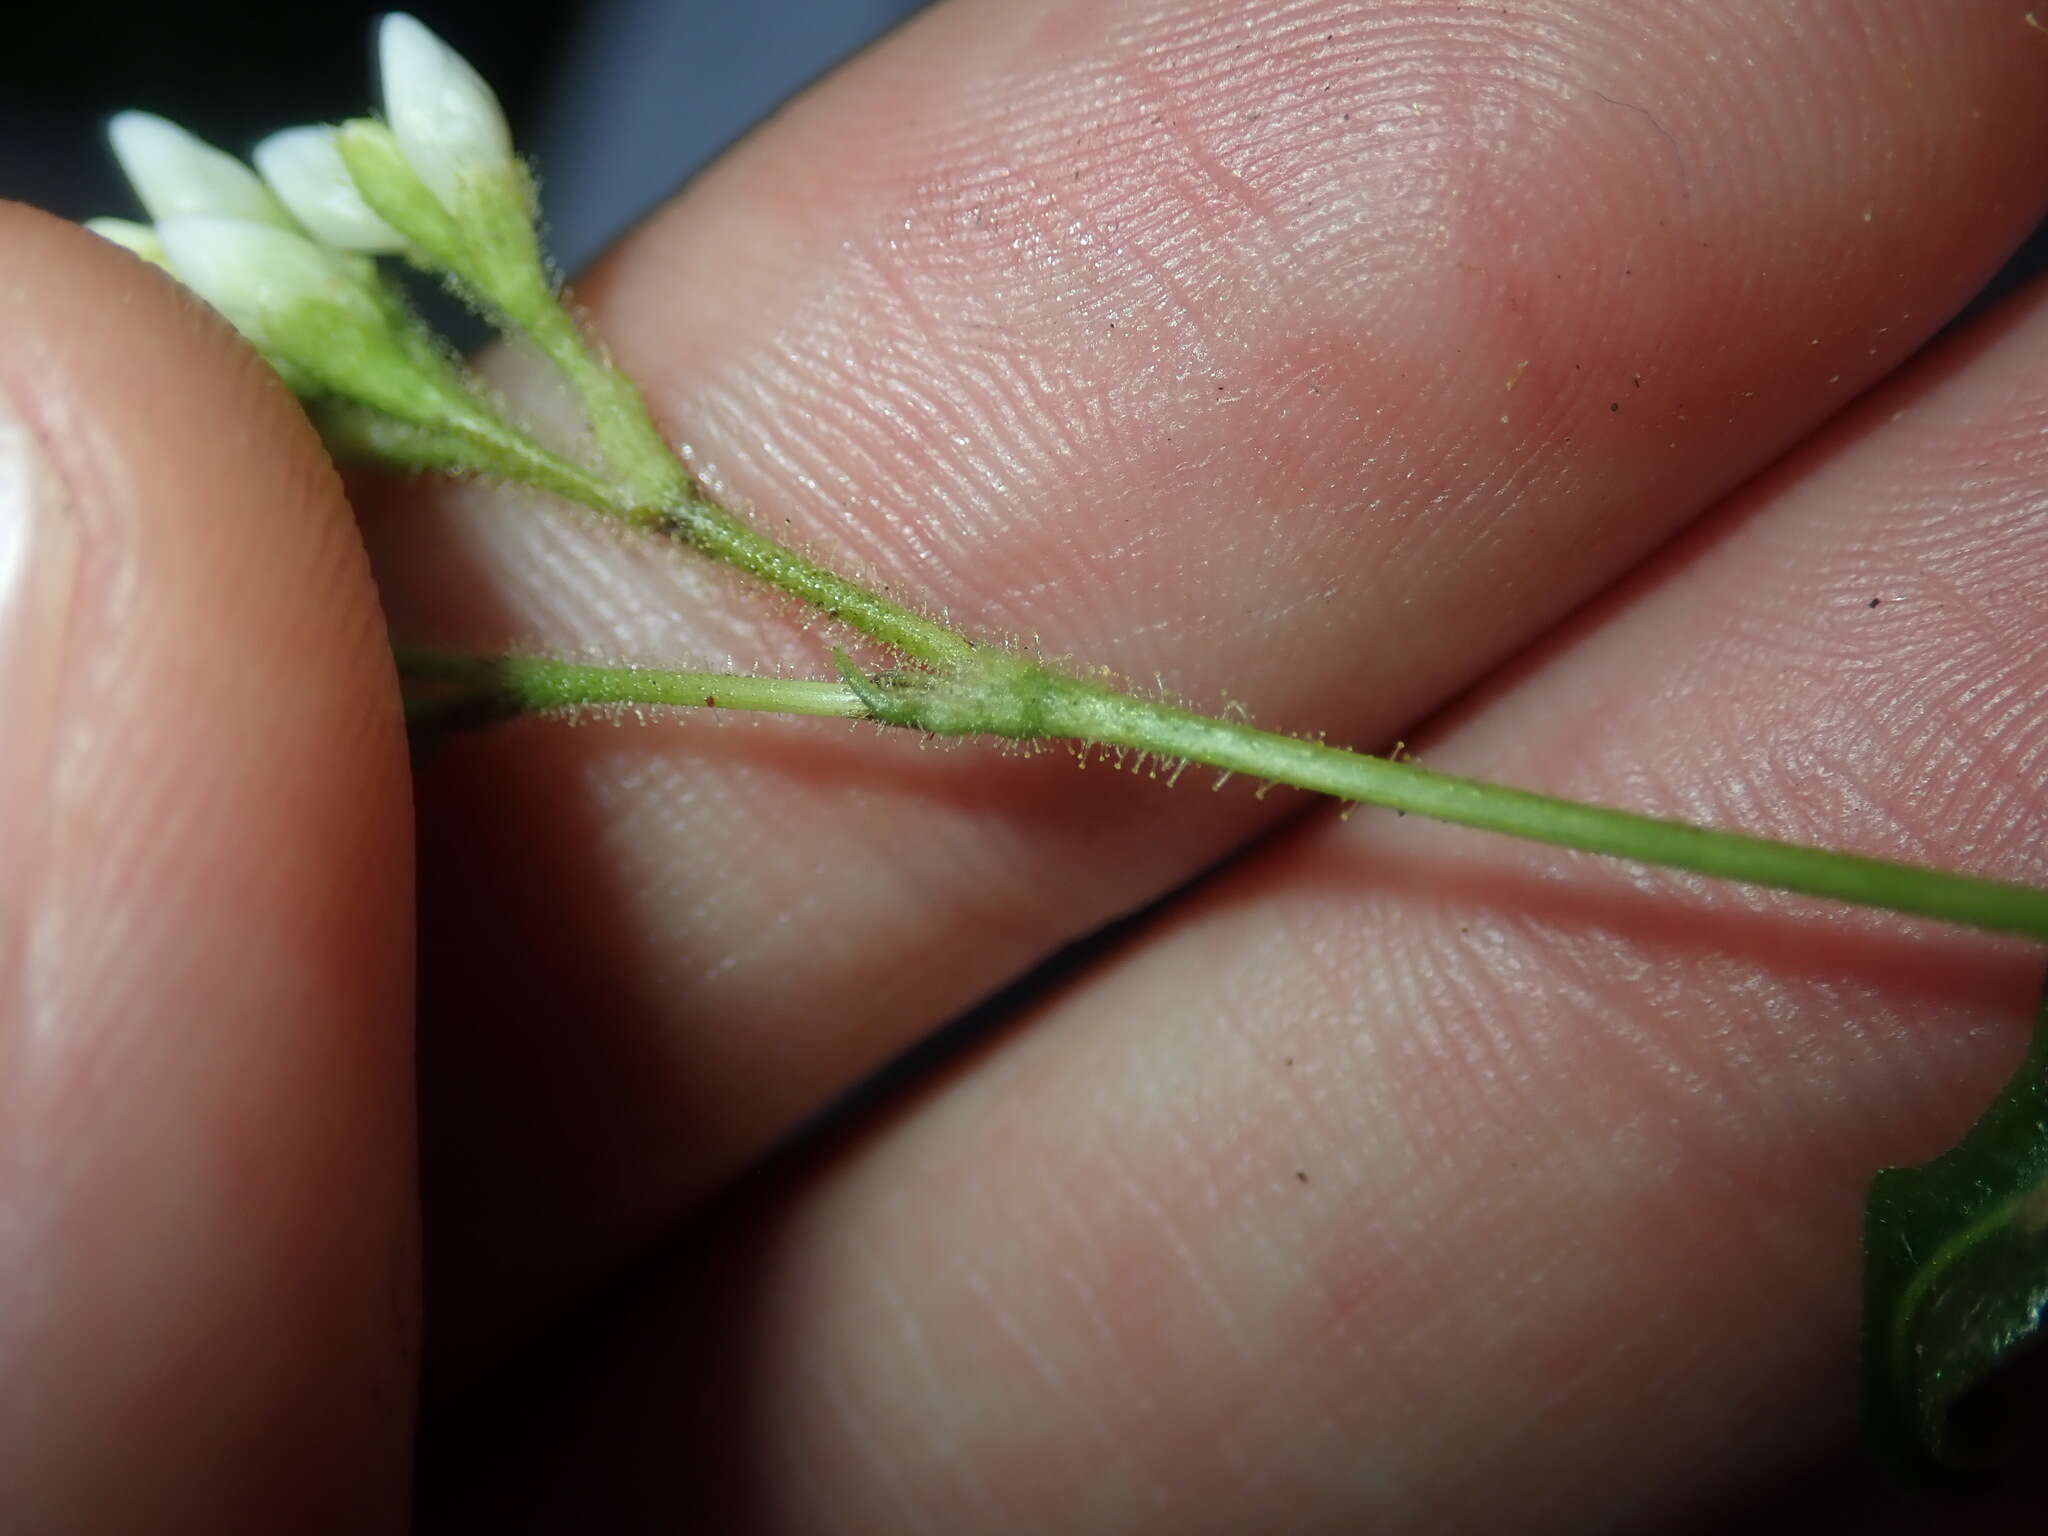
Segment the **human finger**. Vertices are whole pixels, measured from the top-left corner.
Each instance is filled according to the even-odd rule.
[[[157,273],[78,229],[10,204],[0,215],[0,691],[7,719],[0,759],[0,1414],[0,1522],[21,1530],[396,1531],[406,1514],[417,1278],[411,1034],[411,868],[406,769],[392,670],[367,565],[334,476],[289,395],[224,325]]]

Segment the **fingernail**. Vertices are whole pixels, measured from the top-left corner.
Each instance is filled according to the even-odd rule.
[[[0,1084],[22,1032],[35,1028],[40,1011],[34,979],[32,935],[50,817],[51,759],[55,746],[80,548],[79,530],[64,483],[42,451],[36,430],[0,395]]]

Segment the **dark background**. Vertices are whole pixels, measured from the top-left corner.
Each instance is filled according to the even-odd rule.
[[[539,159],[553,252],[572,270],[698,167],[802,86],[921,7],[921,0],[416,0],[420,17],[478,66],[505,100],[521,146]],[[140,214],[102,146],[101,123],[114,111],[135,106],[160,113],[239,154],[276,127],[360,115],[374,103],[373,23],[394,1],[159,0],[11,0],[0,64],[0,194],[71,217]]]
[[[520,142],[540,163],[552,249],[572,272],[642,212],[795,91],[917,10],[923,0],[416,0],[425,20],[481,68],[506,101]],[[137,212],[101,144],[100,125],[110,113],[131,106],[156,111],[239,153],[277,127],[360,114],[372,103],[371,42],[374,20],[392,1],[306,0],[288,10],[272,0],[13,0],[0,59],[0,196],[31,202],[70,217]],[[2048,269],[2048,225],[2043,226],[1986,297]]]

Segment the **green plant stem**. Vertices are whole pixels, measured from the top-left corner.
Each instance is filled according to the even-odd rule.
[[[670,504],[690,496],[695,487],[655,426],[636,387],[584,339],[573,318],[544,283],[536,283],[530,293],[522,294],[510,314],[539,349],[564,375],[583,400],[598,448],[642,505]]]
[[[918,661],[945,669],[969,664],[980,649],[974,642],[941,624],[921,616],[871,590],[816,563],[762,535],[720,505],[703,497],[694,497],[664,514],[653,526],[714,558],[760,579],[824,614]]]
[[[1006,652],[983,648],[959,672],[890,671],[863,678],[841,657],[841,671],[859,682],[822,682],[581,665],[539,658],[464,658],[414,650],[400,654],[406,676],[489,699],[473,716],[484,721],[522,712],[608,705],[709,706],[855,718],[942,735],[988,734],[1026,742],[1066,739],[1205,765],[1334,797],[1654,865],[2048,940],[2048,890],[1727,832],[1518,790],[1199,715],[1068,676]]]
[[[353,401],[323,396],[305,402],[308,415],[317,425],[330,451],[338,458],[360,460],[400,470],[484,473],[539,489],[581,505],[615,513],[611,487],[585,469],[546,450],[530,438],[483,412],[449,416],[438,426],[419,426]]]
[[[601,706],[654,706],[728,709],[850,719],[868,718],[869,708],[845,683],[633,668],[609,668],[536,657],[473,657],[401,646],[396,652],[403,676],[427,687],[418,698],[421,713],[431,716],[443,697],[500,707],[479,712],[500,719],[519,714]]]
[[[1057,733],[1188,759],[1335,796],[1589,852],[2048,941],[2048,890],[1734,833],[1537,794],[1215,720],[1128,696],[1061,694],[1046,718]]]
[[[711,558],[753,576],[821,613],[926,665],[947,669],[967,664],[982,651],[972,640],[762,535],[722,505],[699,492],[672,458],[667,461],[686,492],[670,499],[642,496],[653,472],[647,468],[626,483],[611,482],[540,448],[511,428],[480,434],[465,421],[460,429],[421,433],[359,406],[332,406],[320,425],[334,451],[408,470],[428,468],[477,472],[549,492],[628,525],[682,542]],[[622,424],[621,409],[592,394],[601,387],[632,388],[606,365],[584,356],[582,370],[570,374],[595,422],[608,423],[612,442],[640,445],[617,450],[644,458],[641,428]],[[554,343],[569,357],[577,356],[559,336]],[[647,420],[634,395],[634,413],[641,424]]]

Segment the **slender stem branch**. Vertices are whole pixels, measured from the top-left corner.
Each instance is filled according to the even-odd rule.
[[[592,422],[607,424],[614,452],[633,456],[640,469],[617,483],[551,454],[514,429],[464,420],[432,433],[410,429],[356,406],[330,409],[321,425],[335,451],[407,468],[462,469],[495,476],[554,494],[611,518],[683,542],[707,556],[753,576],[839,622],[931,667],[950,668],[967,663],[980,650],[972,640],[770,539],[694,487],[673,457],[666,459],[684,493],[674,497],[644,493],[654,484],[641,432],[653,432],[634,395],[630,412],[597,392],[601,386],[631,390],[624,378],[556,336],[550,356],[567,368],[567,359],[582,358],[583,368],[570,376],[586,400]],[[536,316],[561,313],[536,306]],[[551,333],[543,329],[531,334],[544,341]]]
[[[2048,890],[1734,833],[1532,793],[1198,715],[1067,676],[1007,653],[983,650],[954,675],[895,670],[863,678],[840,656],[845,682],[823,682],[582,665],[539,658],[467,658],[417,651],[400,653],[406,675],[470,698],[466,717],[478,723],[528,711],[620,704],[754,709],[870,720],[938,735],[989,734],[1027,741],[1061,739],[1132,749],[1444,821],[1655,865],[2048,940]]]
[[[403,677],[423,686],[418,698],[429,715],[441,699],[460,700],[486,718],[584,707],[637,705],[745,710],[848,719],[868,718],[870,710],[846,683],[636,668],[599,667],[541,657],[474,657],[401,646],[396,652]]]
[[[585,402],[589,421],[601,452],[641,502],[656,503],[671,501],[691,494],[691,480],[654,425],[637,388],[585,339],[572,317],[542,282],[513,307],[511,314],[546,357],[560,369]]]
[[[614,516],[628,516],[630,508],[605,481],[580,466],[548,451],[526,435],[481,411],[450,415],[438,426],[422,427],[353,401],[327,397],[309,401],[306,408],[336,457],[360,460],[407,470],[433,470],[487,474],[532,487]]]
[[[1538,794],[1274,734],[1077,684],[1054,690],[1045,717],[1057,733],[1196,761],[1336,796],[1595,853],[2048,941],[2048,890],[1707,828]]]
[[[751,574],[825,614],[923,663],[944,668],[966,664],[977,652],[976,644],[949,628],[917,614],[858,583],[817,564],[756,532],[718,503],[698,495],[665,513],[652,526],[693,546],[710,557]]]

